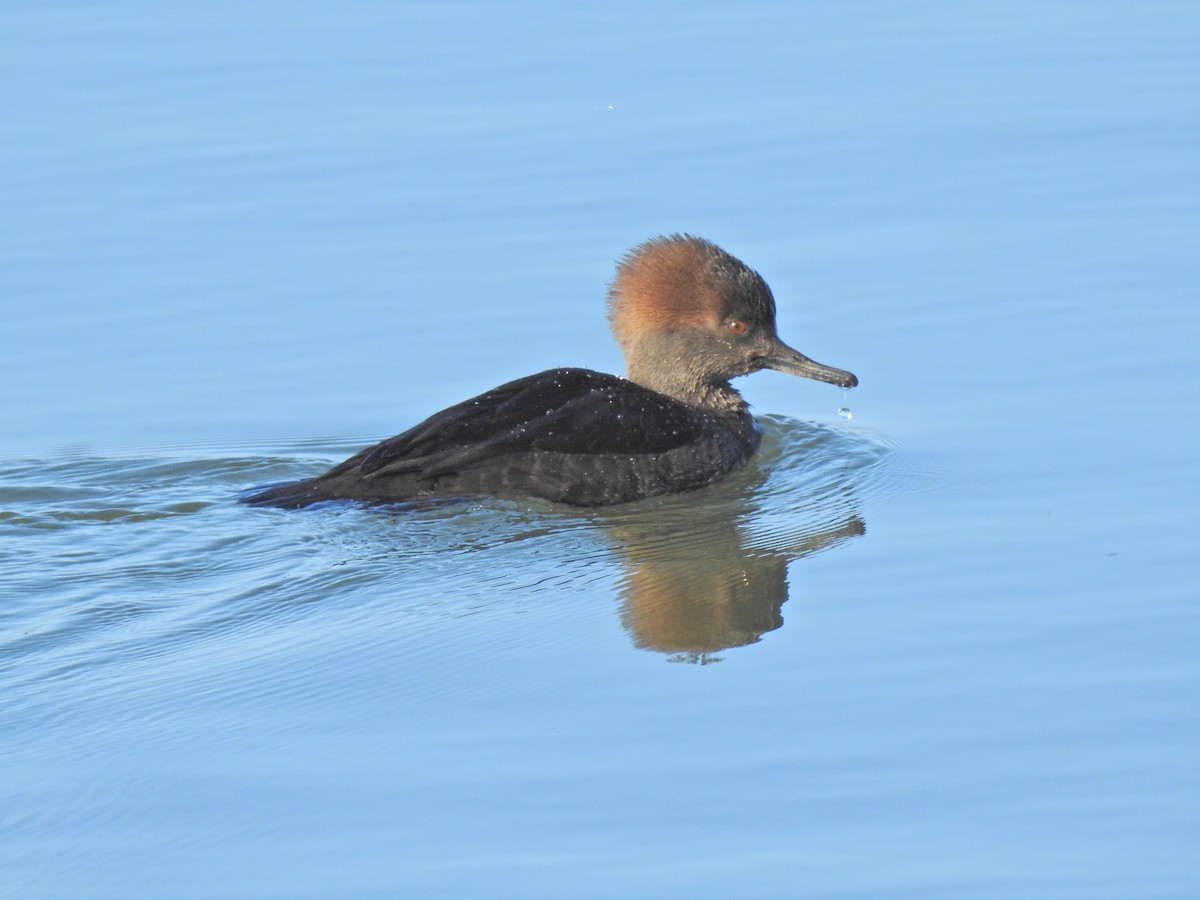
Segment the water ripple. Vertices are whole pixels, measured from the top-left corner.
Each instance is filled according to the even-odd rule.
[[[5,572],[0,657],[21,662],[12,683],[30,685],[87,677],[94,690],[96,673],[107,666],[130,667],[205,652],[216,666],[235,664],[237,653],[267,652],[274,640],[328,640],[332,628],[368,639],[373,618],[474,615],[502,604],[508,611],[529,603],[553,602],[566,591],[613,590],[638,609],[644,632],[634,642],[650,647],[673,642],[645,631],[646,609],[662,609],[671,587],[702,573],[725,591],[754,579],[754,568],[818,552],[863,532],[862,496],[898,490],[886,464],[894,452],[887,444],[853,428],[767,418],[762,452],[744,471],[704,491],[600,510],[569,510],[539,501],[500,500],[403,509],[334,504],[307,511],[255,510],[236,503],[235,496],[250,484],[313,474],[329,463],[308,453],[200,459],[74,457],[4,465],[0,470],[0,564]],[[758,639],[752,627],[733,642]]]

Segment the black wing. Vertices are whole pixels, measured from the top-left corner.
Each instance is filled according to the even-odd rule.
[[[528,449],[573,454],[610,454],[635,455],[663,453],[698,440],[710,418],[695,408],[616,376],[583,369],[566,368],[551,370],[513,381],[436,414],[402,434],[363,451],[327,474],[340,474],[353,469],[370,478],[411,472],[433,477],[504,454]]]

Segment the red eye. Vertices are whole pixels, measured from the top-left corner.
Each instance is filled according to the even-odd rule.
[[[727,324],[728,329],[735,334],[745,334],[747,327],[744,321],[734,319],[736,320],[730,320]]]

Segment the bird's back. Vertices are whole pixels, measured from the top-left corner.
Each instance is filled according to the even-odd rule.
[[[602,506],[694,489],[716,481],[745,464],[757,449],[758,435],[748,414],[735,417],[714,415],[619,377],[584,369],[554,369],[511,382],[434,415],[404,433],[366,449],[316,478],[274,486],[246,498],[250,504],[295,508],[334,498],[384,503],[427,498],[489,496],[531,496],[578,506]]]

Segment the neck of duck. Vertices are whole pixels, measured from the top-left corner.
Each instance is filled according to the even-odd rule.
[[[729,384],[729,375],[713,371],[701,356],[679,352],[679,348],[670,347],[671,341],[645,340],[626,351],[627,379],[713,415],[739,420],[746,425],[752,423],[748,405],[739,392]]]

